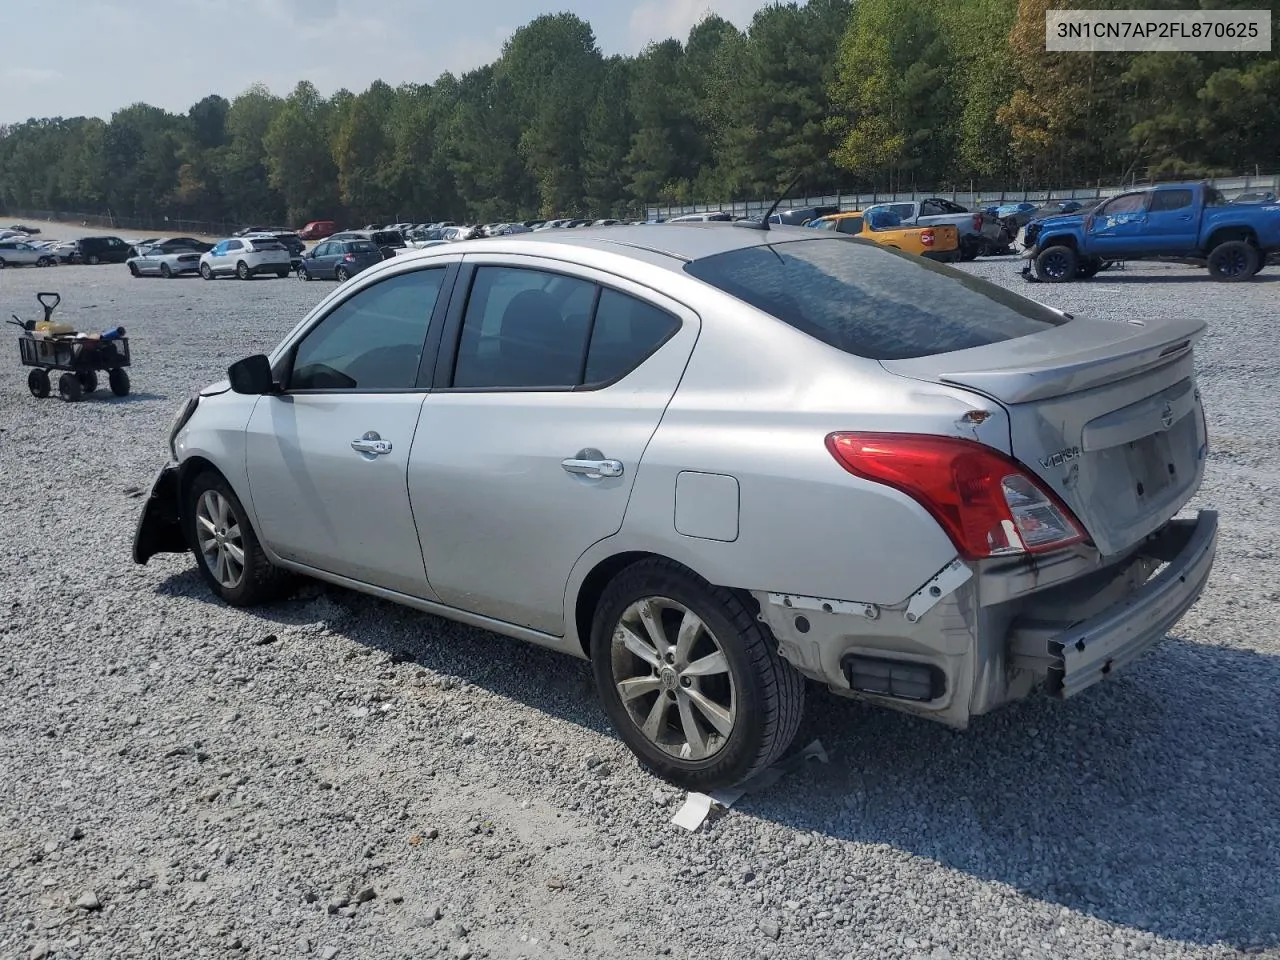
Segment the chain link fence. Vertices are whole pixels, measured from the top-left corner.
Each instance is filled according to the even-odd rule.
[[[1126,191],[1154,185],[1154,181],[1136,181],[1121,185],[1058,189],[1053,188],[974,191],[926,191],[918,189],[906,192],[841,193],[785,199],[778,206],[779,211],[813,207],[837,207],[842,210],[858,210],[874,204],[915,200],[931,197],[940,197],[970,208],[1005,203],[1030,202],[1042,203],[1052,200],[1076,199],[1080,200],[1111,196]],[[688,214],[718,212],[745,217],[760,217],[774,203],[773,199],[755,199],[718,203],[703,203],[688,205],[647,204],[645,212],[647,219],[667,219]],[[1280,174],[1265,176],[1243,176],[1227,178],[1205,178],[1229,199],[1248,193],[1270,193],[1280,196]]]

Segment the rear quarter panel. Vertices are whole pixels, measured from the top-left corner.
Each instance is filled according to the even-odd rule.
[[[1214,234],[1226,230],[1238,229],[1251,231],[1257,238],[1259,245],[1266,250],[1280,249],[1280,204],[1240,205],[1205,208],[1202,220],[1201,242],[1204,247],[1210,246]]]
[[[889,605],[904,600],[957,555],[953,545],[929,514],[906,494],[850,476],[825,448],[826,435],[839,430],[914,431],[976,437],[1007,450],[1008,424],[997,408],[964,391],[894,378],[873,361],[848,356],[728,297],[718,295],[698,305],[688,304],[703,317],[702,331],[680,385],[642,459],[621,531],[590,549],[574,572],[579,581],[592,566],[614,553],[636,550],[661,554],[681,562],[715,584]],[[735,477],[739,495],[737,537],[730,542],[682,535],[675,530],[675,488],[681,471],[695,471]],[[958,426],[959,418],[969,410],[990,408],[994,415],[980,428]]]

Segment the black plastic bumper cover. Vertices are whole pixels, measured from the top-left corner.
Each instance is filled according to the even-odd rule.
[[[169,464],[162,469],[155,480],[138,522],[133,543],[133,560],[139,564],[146,564],[150,558],[159,553],[183,553],[189,549],[184,535],[179,500],[179,467],[175,464]]]

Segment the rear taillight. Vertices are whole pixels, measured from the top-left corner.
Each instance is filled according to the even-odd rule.
[[[921,243],[926,246],[932,246],[935,241],[934,231],[931,229],[924,229],[921,234]]]
[[[898,489],[920,503],[944,529],[962,556],[972,559],[1056,549],[1085,539],[1085,534],[1066,506],[1015,461],[982,444],[965,439],[913,434],[833,433],[827,437],[826,445],[839,464],[855,476]]]
[[[353,254],[348,253],[343,256],[343,260],[346,262],[354,262],[355,258]]]
[[[981,231],[984,220],[983,215],[979,213],[974,215],[973,220],[973,228],[977,231]]]

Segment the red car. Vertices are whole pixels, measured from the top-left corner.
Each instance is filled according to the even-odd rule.
[[[298,231],[298,236],[304,240],[317,240],[326,238],[337,231],[336,221],[328,220],[309,221],[305,226]]]

